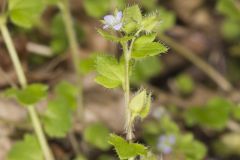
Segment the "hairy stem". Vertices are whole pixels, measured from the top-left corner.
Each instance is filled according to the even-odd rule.
[[[63,17],[64,25],[65,23],[66,32],[68,39],[71,51],[71,56],[74,67],[77,77],[78,96],[77,102],[78,100],[78,108],[77,115],[80,120],[83,121],[83,115],[84,110],[83,105],[83,97],[82,76],[79,70],[79,59],[80,61],[79,52],[79,48],[76,35],[74,28],[74,25],[70,11],[68,0],[63,0],[59,2],[59,7]]]
[[[27,81],[22,67],[15,48],[7,27],[6,26],[4,23],[0,25],[0,29],[2,33],[3,37],[12,61],[18,77],[21,87],[24,88],[27,86]],[[27,106],[29,114],[30,117],[36,134],[42,150],[46,160],[54,160],[52,153],[49,147],[41,125],[40,122],[39,118],[35,109],[34,106]]]
[[[130,53],[128,49],[126,49],[126,52],[124,54],[125,60],[125,64],[124,68],[125,72],[125,76],[124,93],[125,103],[126,124],[125,123],[126,129],[126,134],[127,132],[126,138],[128,141],[132,141],[132,140],[134,136],[132,129],[133,125],[132,127],[131,116],[131,111],[129,109],[130,93],[129,76],[129,67]],[[127,45],[126,43],[125,45]],[[126,46],[125,48],[127,48]]]
[[[186,48],[182,46],[176,42],[171,38],[163,34],[159,34],[158,37],[165,42],[173,49],[177,51],[177,53],[178,53],[190,61],[209,76],[213,81],[215,81],[218,86],[223,90],[227,92],[231,90],[232,90],[232,85],[219,73],[212,67],[196,55]]]

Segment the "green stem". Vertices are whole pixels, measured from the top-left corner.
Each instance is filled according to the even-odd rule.
[[[84,110],[83,105],[83,97],[82,76],[79,70],[79,62],[80,58],[79,53],[79,48],[76,35],[74,28],[74,25],[70,11],[68,0],[63,0],[59,3],[59,7],[63,17],[64,25],[65,23],[66,32],[68,39],[71,51],[71,56],[74,67],[74,69],[77,75],[78,94],[78,110],[77,115],[81,120],[82,122],[83,118],[83,114]]]
[[[131,111],[129,109],[130,93],[129,76],[129,63],[131,54],[127,48],[127,43],[123,45],[124,47],[125,67],[124,65],[125,75],[124,93],[125,103],[126,125],[125,123],[126,129],[126,134],[127,132],[126,138],[128,141],[132,141],[133,137],[134,137],[132,129],[131,115]]]
[[[4,40],[8,50],[12,61],[13,61],[14,67],[16,71],[21,87],[24,88],[27,86],[27,81],[21,65],[15,48],[7,27],[5,23],[1,23],[0,27],[3,37]],[[46,160],[54,160],[52,153],[47,143],[46,137],[45,136],[37,114],[35,109],[34,106],[26,106],[28,107],[28,111],[34,128],[36,134],[42,150]]]

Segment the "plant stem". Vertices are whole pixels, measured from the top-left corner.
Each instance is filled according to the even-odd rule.
[[[83,97],[82,76],[79,70],[79,62],[80,58],[79,53],[79,48],[76,35],[74,28],[74,25],[70,11],[68,0],[63,0],[59,2],[59,7],[63,17],[64,25],[65,23],[66,32],[68,39],[71,51],[71,56],[75,71],[77,76],[78,94],[78,100],[77,98],[78,104],[78,109],[77,113],[78,119],[79,117],[82,122],[84,120],[83,115],[84,110],[83,105]]]
[[[176,42],[171,38],[163,34],[159,34],[158,37],[171,47],[171,48],[175,50],[181,55],[185,58],[192,62],[195,65],[204,72],[214,81],[215,81],[218,86],[223,90],[227,92],[231,90],[232,90],[232,85],[219,73],[212,67],[196,55],[186,48]]]
[[[24,88],[27,86],[27,81],[21,65],[15,48],[7,27],[6,28],[6,24],[1,24],[0,27],[3,37],[4,40],[10,55],[12,62],[13,60],[14,67],[16,71],[21,87]],[[47,143],[46,137],[45,136],[37,114],[35,109],[34,106],[27,106],[30,117],[36,134],[42,150],[46,160],[54,160],[52,153]]]

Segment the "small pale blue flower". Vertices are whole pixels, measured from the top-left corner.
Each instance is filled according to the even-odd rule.
[[[173,135],[163,135],[159,137],[157,146],[158,150],[159,150],[165,154],[168,154],[172,152],[172,148],[176,141],[176,137]]]
[[[104,16],[104,24],[103,29],[113,28],[113,29],[117,31],[121,29],[123,24],[122,21],[122,12],[120,11],[115,14],[117,15],[108,15]]]

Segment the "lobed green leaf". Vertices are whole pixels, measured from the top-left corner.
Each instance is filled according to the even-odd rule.
[[[83,136],[85,141],[98,148],[102,150],[107,150],[111,147],[110,146],[108,142],[109,135],[110,131],[109,130],[106,126],[101,123],[96,123],[89,125],[84,131]]]
[[[109,88],[117,87],[118,85],[123,84],[124,80],[124,67],[123,63],[119,63],[115,57],[105,55],[103,56],[98,56],[96,60],[96,69],[100,76],[99,76],[94,80],[100,84]]]
[[[32,26],[39,18],[44,8],[44,1],[42,0],[32,1],[34,0],[9,0],[9,3],[8,8],[11,21],[15,24],[21,27],[28,28],[32,27]]]
[[[121,137],[114,134],[111,134],[109,139],[109,143],[113,145],[120,159],[126,159],[134,157],[140,155],[146,155],[147,153],[147,148],[143,145],[136,143],[127,142],[126,140]]]
[[[40,84],[33,84],[29,85],[25,88],[24,89],[20,89],[12,88],[5,91],[5,95],[7,96],[16,98],[18,102],[24,105],[31,105],[35,104],[45,97],[47,96],[47,92],[48,88],[46,85]]]
[[[40,145],[37,138],[35,136],[27,134],[27,135],[24,136],[24,140],[16,142],[11,149],[8,155],[7,160],[44,160],[44,159]]]

